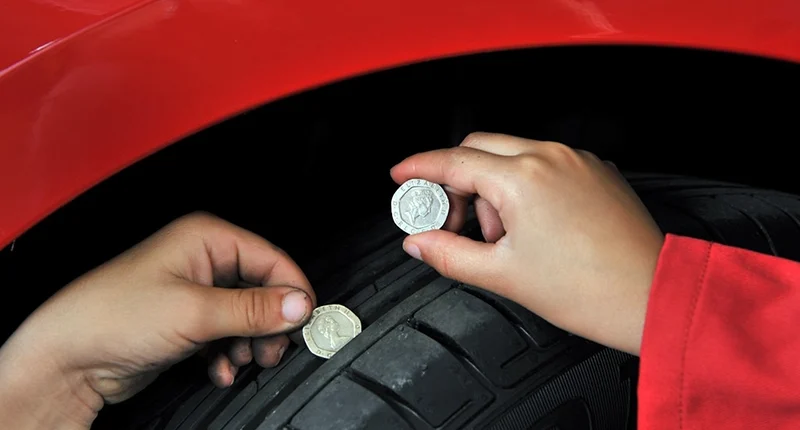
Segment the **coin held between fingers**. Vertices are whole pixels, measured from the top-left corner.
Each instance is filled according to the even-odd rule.
[[[361,333],[362,327],[361,321],[351,310],[344,306],[336,304],[319,306],[312,313],[311,318],[302,330],[304,342],[313,355],[326,359],[330,358],[340,350],[356,336]]]
[[[437,229],[441,229],[444,225],[449,213],[450,207],[449,199],[443,188],[438,184],[422,179],[410,179],[402,184],[393,195],[391,202],[391,211],[393,220],[398,227],[408,234],[415,234]]]

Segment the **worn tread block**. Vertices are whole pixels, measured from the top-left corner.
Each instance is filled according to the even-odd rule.
[[[298,430],[334,429],[341,430],[350,430],[380,428],[393,429],[412,429],[410,425],[388,404],[375,394],[354,382],[342,376],[338,376],[297,413],[291,422],[291,427]]]
[[[528,345],[508,320],[492,306],[476,297],[460,290],[454,289],[443,295],[416,313],[413,317],[418,323],[435,331],[449,339],[473,361],[478,368],[496,385],[506,387],[516,382],[526,373],[534,368],[536,363],[528,353],[519,360],[511,361],[527,349]]]
[[[456,358],[446,349],[434,340],[407,326],[401,325],[394,329],[368,350],[352,364],[351,368],[358,374],[379,384],[391,391],[430,424],[435,427],[441,426],[452,416],[469,405],[469,411],[463,410],[461,415],[476,411],[486,405],[491,399],[491,394],[483,389]]]
[[[485,300],[509,315],[519,323],[531,337],[537,347],[544,349],[551,347],[560,340],[569,336],[568,333],[554,326],[537,315],[532,313],[522,306],[512,301],[490,292],[477,287],[465,285],[465,289],[472,293],[480,296]]]

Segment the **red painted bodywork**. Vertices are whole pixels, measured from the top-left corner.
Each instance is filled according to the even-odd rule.
[[[108,176],[178,139],[242,111],[298,91],[378,69],[445,56],[520,47],[585,44],[645,44],[718,49],[800,61],[800,3],[796,0],[494,0],[490,1],[448,0],[319,1],[315,0],[4,0],[0,6],[0,207],[0,247],[9,242],[57,208]]]

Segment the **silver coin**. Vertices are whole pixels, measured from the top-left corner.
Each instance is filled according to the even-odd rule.
[[[442,228],[447,218],[450,206],[448,197],[441,185],[422,179],[411,179],[402,184],[394,194],[391,203],[392,218],[397,226],[408,234],[415,234]]]
[[[314,355],[327,359],[331,357],[356,336],[361,333],[361,321],[353,312],[344,306],[336,304],[319,306],[314,310],[308,323],[304,326],[302,331],[305,344]]]

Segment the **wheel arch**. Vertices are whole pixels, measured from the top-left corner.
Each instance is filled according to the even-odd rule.
[[[0,72],[0,203],[0,246],[4,246],[47,215],[97,183],[138,160],[190,134],[262,104],[341,79],[421,61],[480,52],[550,46],[618,44],[668,46],[730,51],[791,61],[800,61],[800,3],[784,0],[762,2],[711,0],[701,3],[689,1],[578,0],[466,2],[447,1],[331,2],[238,1],[218,2],[164,0],[146,3],[50,44]]]

